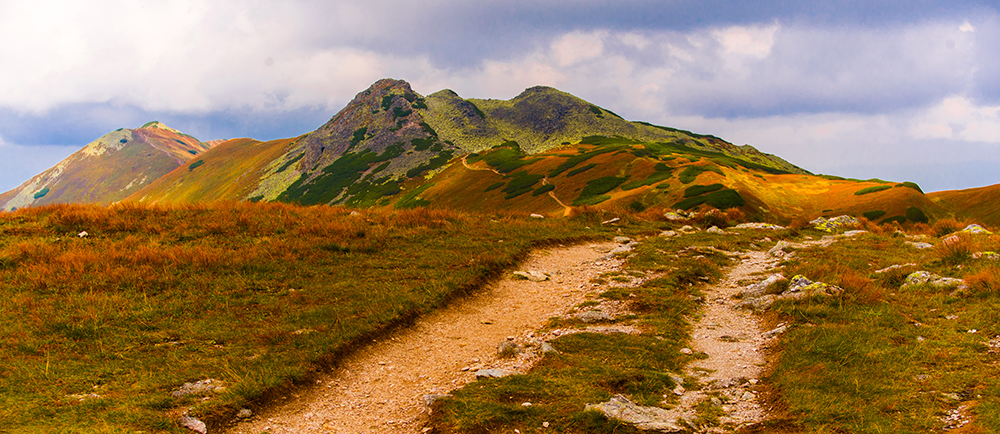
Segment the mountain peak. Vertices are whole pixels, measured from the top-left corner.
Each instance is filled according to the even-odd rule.
[[[153,120],[142,125],[139,129],[160,129],[172,132],[178,134],[182,134],[181,132],[166,125],[156,120]]]

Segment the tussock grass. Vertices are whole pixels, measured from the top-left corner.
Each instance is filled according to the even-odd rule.
[[[786,274],[803,274],[812,279],[840,285],[846,292],[838,298],[778,302],[775,307],[784,320],[797,324],[785,336],[769,380],[793,417],[809,432],[880,432],[921,433],[942,431],[944,415],[966,404],[973,419],[966,432],[995,432],[1000,430],[1000,385],[997,354],[984,344],[1000,333],[999,264],[991,260],[971,258],[971,251],[994,250],[1000,243],[998,237],[963,237],[949,245],[934,239],[935,249],[918,251],[902,243],[904,237],[891,237],[896,228],[890,225],[879,232],[837,242],[825,248],[801,249],[786,270]],[[969,290],[939,289],[929,285],[900,288],[906,274],[919,269],[945,276],[966,278]],[[877,274],[873,270],[911,262],[918,265]],[[945,232],[956,224],[946,221],[938,231]]]
[[[110,206],[59,205],[25,209],[0,216],[0,432],[182,432],[173,416],[191,406],[193,415],[212,421],[223,419],[241,407],[268,397],[271,391],[307,377],[311,369],[332,361],[355,342],[429,310],[466,291],[513,263],[534,243],[583,236],[585,222],[541,220],[509,215],[476,215],[437,209],[358,211],[328,206],[302,207],[284,204],[227,203],[168,207],[125,204]],[[169,394],[182,384],[208,378],[222,380],[228,389],[206,401],[193,397],[175,398]],[[89,237],[76,237],[83,230]]]

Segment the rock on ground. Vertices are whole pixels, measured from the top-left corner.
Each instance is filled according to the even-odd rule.
[[[917,285],[923,284],[927,284],[937,288],[941,288],[958,287],[960,290],[966,287],[965,281],[961,279],[944,277],[921,270],[922,271],[917,271],[907,276],[901,288],[906,288]]]
[[[685,429],[669,419],[673,416],[665,409],[654,407],[639,406],[623,395],[616,395],[608,401],[603,403],[586,405],[586,410],[594,410],[603,413],[606,417],[620,420],[633,425],[637,428],[643,430],[655,430],[665,432],[681,432]]]

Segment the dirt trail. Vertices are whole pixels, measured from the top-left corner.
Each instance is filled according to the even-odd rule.
[[[548,194],[551,198],[555,200],[558,204],[564,208],[563,216],[566,217],[570,216],[572,213],[572,208],[564,203],[556,196],[554,191],[549,191]],[[543,185],[547,185],[550,183],[547,177],[542,180]]]
[[[705,304],[692,332],[692,351],[707,354],[707,358],[693,362],[686,369],[686,373],[703,385],[702,390],[683,393],[678,405],[670,410],[668,419],[694,421],[697,417],[694,407],[699,403],[708,400],[722,407],[724,413],[720,418],[721,427],[710,427],[703,432],[728,432],[766,420],[768,415],[758,399],[755,389],[767,365],[765,353],[772,341],[779,338],[784,329],[781,325],[773,330],[763,330],[761,317],[749,310],[735,307],[741,301],[736,297],[748,285],[762,281],[770,274],[781,273],[778,263],[788,258],[788,253],[782,250],[776,255],[761,251],[755,251],[727,254],[739,257],[740,262],[728,270],[725,278],[719,283],[705,288]],[[826,246],[846,236],[853,236],[849,234],[824,237],[820,240],[811,240],[798,243],[785,243],[783,248],[804,248],[815,245]]]
[[[476,167],[471,165],[467,162],[467,158],[468,154],[462,156],[461,160],[465,168],[475,171],[490,171],[498,175],[504,176],[498,170],[491,168],[487,167],[487,168]]]
[[[507,340],[525,341],[549,318],[564,313],[581,302],[594,287],[590,280],[619,266],[618,260],[600,260],[602,253],[611,249],[612,244],[591,244],[547,249],[533,253],[519,269],[548,273],[552,280],[541,282],[506,279],[485,288],[483,292],[420,319],[414,326],[395,333],[356,352],[341,363],[334,372],[322,375],[314,386],[290,396],[287,402],[228,430],[232,433],[404,433],[420,433],[425,426],[427,416],[422,397],[429,394],[443,394],[474,380],[477,368],[502,368],[512,370],[526,370],[532,361],[521,358],[497,360],[497,345]]]
[[[739,301],[735,298],[747,281],[758,281],[764,278],[756,274],[771,270],[780,259],[770,257],[764,252],[755,251],[741,254],[740,262],[729,270],[724,280],[706,289],[705,294],[706,301],[701,316],[692,333],[692,350],[707,354],[708,358],[697,361],[688,366],[688,373],[707,386],[701,391],[687,394],[683,397],[681,406],[686,410],[702,400],[711,399],[710,393],[714,393],[726,413],[720,420],[721,424],[738,427],[762,421],[766,415],[752,390],[764,370],[766,363],[764,351],[771,337],[765,336],[758,316],[749,311],[733,307]]]

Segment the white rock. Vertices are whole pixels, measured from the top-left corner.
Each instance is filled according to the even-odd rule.
[[[180,424],[184,427],[196,432],[203,434],[207,433],[207,427],[205,423],[193,417],[185,415],[181,419]]]

